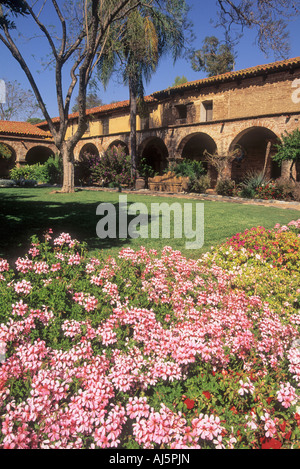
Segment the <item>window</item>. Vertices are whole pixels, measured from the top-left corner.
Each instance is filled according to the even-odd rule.
[[[205,101],[201,103],[201,121],[204,122],[208,122],[213,120],[213,101]]]
[[[102,121],[102,125],[103,131],[102,130],[103,135],[108,135],[109,133],[109,120],[108,118],[104,118]]]
[[[180,119],[186,119],[187,117],[187,105],[178,105],[176,106],[177,112],[177,118]]]

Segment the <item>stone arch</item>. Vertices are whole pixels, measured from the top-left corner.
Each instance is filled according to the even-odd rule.
[[[111,149],[113,147],[117,147],[121,146],[123,150],[124,150],[127,155],[129,155],[129,150],[128,145],[123,141],[118,139],[116,140],[115,140],[108,145],[107,150]]]
[[[168,163],[169,153],[167,147],[162,139],[156,136],[152,136],[143,141],[140,146],[138,152],[139,159],[145,159],[146,163],[153,168],[154,172],[162,175],[164,170],[168,168]]]
[[[15,149],[11,146],[7,144],[0,141],[0,144],[8,150],[11,154],[11,156],[9,157],[3,156],[5,155],[1,153],[1,146],[0,149],[0,177],[8,177],[9,175],[10,170],[15,166],[16,161],[16,157],[17,157]]]
[[[99,157],[99,152],[97,148],[94,144],[90,142],[83,145],[79,153],[79,160],[86,154],[87,154]]]
[[[213,138],[209,135],[205,133],[201,132],[197,132],[188,135],[181,141],[177,152],[183,159],[187,159],[201,161],[207,172],[211,180],[211,185],[214,186],[217,180],[217,171],[210,165],[205,161],[204,150],[208,151],[210,154],[214,154],[217,150],[217,145]]]
[[[43,164],[51,157],[55,157],[54,153],[52,149],[46,146],[41,145],[37,145],[28,150],[25,160],[28,165],[31,165],[39,163],[39,164]]]
[[[276,152],[275,144],[280,143],[280,139],[273,131],[266,127],[260,126],[252,126],[242,131],[235,137],[230,146],[230,151],[236,148],[240,148],[240,153],[232,164],[231,174],[233,179],[237,182],[242,181],[246,174],[250,172],[259,172],[263,171],[265,164],[266,153],[268,142],[271,142],[271,150],[266,165],[266,177],[269,178],[275,179],[281,176],[281,172],[280,168],[276,162],[272,160],[272,157]]]

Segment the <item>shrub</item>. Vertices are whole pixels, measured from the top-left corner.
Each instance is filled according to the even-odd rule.
[[[83,183],[88,184],[107,186],[112,185],[116,186],[125,185],[132,185],[131,170],[131,160],[130,156],[126,154],[123,147],[120,145],[117,147],[115,146],[109,149],[100,156],[98,156],[87,154],[83,155],[81,161],[76,164],[76,178]]]
[[[152,166],[148,164],[148,162],[146,158],[141,158],[138,164],[138,173],[140,177],[145,178],[145,181],[146,179],[154,177],[155,173],[155,171]]]
[[[47,173],[45,165],[35,164],[31,165],[26,165],[12,168],[10,172],[10,178],[16,181],[18,183],[22,185],[23,181],[28,182],[28,184],[36,182],[36,183],[40,182],[41,183],[47,183]]]
[[[99,160],[98,164],[92,169],[92,179],[95,184],[101,183],[105,186],[111,183],[118,185],[132,185],[131,170],[131,157],[125,153],[123,146],[119,145],[120,146],[115,146],[109,149],[103,154]]]
[[[300,182],[295,182],[297,183],[293,184],[292,193],[292,198],[296,201],[300,201]]]
[[[198,177],[191,177],[188,186],[188,190],[189,192],[200,193],[205,193],[207,189],[211,187],[211,181],[209,176],[204,174]]]
[[[0,159],[4,159],[9,160],[12,156],[12,151],[4,144],[0,143]]]
[[[51,157],[44,163],[45,177],[46,182],[50,184],[62,184],[63,176],[63,166],[62,159],[59,155],[55,155],[55,157]]]
[[[255,198],[258,188],[265,184],[266,184],[270,181],[267,180],[262,172],[250,171],[246,176],[240,185],[240,193],[242,197],[249,198]]]
[[[63,173],[62,160],[57,154],[55,157],[51,157],[43,164],[23,165],[25,166],[15,167],[11,169],[10,174],[11,179],[15,180],[18,184],[27,185],[34,185],[34,183],[62,184],[62,179]]]
[[[283,161],[292,161],[294,166],[300,159],[300,129],[296,129],[290,133],[286,131],[281,137],[282,143],[275,145],[278,151],[272,158],[281,166]]]
[[[74,169],[74,176],[76,185],[83,185],[87,186],[89,185],[93,185],[92,174],[92,169],[98,165],[100,161],[99,155],[96,155],[85,152],[80,158],[80,160],[75,162]]]
[[[278,185],[273,181],[269,181],[269,182],[258,187],[256,191],[255,197],[261,199],[275,199],[275,200],[283,198],[283,194]]]
[[[187,159],[183,159],[180,163],[175,164],[173,168],[172,166],[172,171],[174,171],[177,176],[188,177],[189,177],[194,180],[199,178],[206,173],[206,171],[201,161]]]
[[[4,179],[0,179],[0,187],[11,187],[15,185],[15,181],[14,180]]]
[[[227,179],[223,178],[225,179],[221,179],[217,182],[216,189],[217,194],[225,196],[232,196],[236,195],[236,188],[235,183],[233,180],[226,178]]]

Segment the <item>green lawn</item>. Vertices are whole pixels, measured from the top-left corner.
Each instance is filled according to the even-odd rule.
[[[204,203],[204,244],[202,248],[197,250],[185,250],[186,239],[174,239],[171,229],[171,239],[140,239],[98,239],[96,232],[96,226],[101,217],[96,214],[96,208],[101,203],[112,203],[116,208],[116,213],[119,214],[119,192],[108,192],[80,190],[73,194],[51,193],[53,188],[0,188],[1,207],[0,214],[0,257],[13,258],[23,254],[28,245],[29,238],[35,234],[41,235],[47,228],[52,228],[55,235],[62,231],[68,232],[74,237],[87,243],[91,252],[102,248],[105,253],[115,255],[123,247],[130,247],[136,249],[143,245],[148,249],[153,248],[158,250],[167,245],[179,250],[188,257],[197,258],[202,253],[210,249],[212,245],[217,245],[236,233],[251,227],[261,225],[271,229],[277,222],[283,224],[300,217],[300,212],[295,210],[221,202],[188,200],[180,197],[176,198],[132,194],[128,194],[128,204],[139,202],[145,204],[150,214],[151,203],[159,203],[166,202],[172,204],[176,202],[185,203]]]

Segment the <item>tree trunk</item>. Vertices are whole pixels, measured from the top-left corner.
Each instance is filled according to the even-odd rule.
[[[63,143],[61,150],[61,154],[63,161],[63,184],[61,192],[66,193],[72,193],[75,191],[74,172],[74,160],[73,149],[68,146],[64,144]]]
[[[129,85],[130,97],[130,141],[131,163],[131,174],[133,182],[135,188],[137,173],[137,168],[136,145],[136,127],[137,105],[137,98],[136,91],[134,86],[131,82]]]
[[[265,161],[264,165],[263,174],[265,177],[267,166],[267,164],[268,162],[271,149],[272,143],[270,140],[267,145],[265,157]]]

